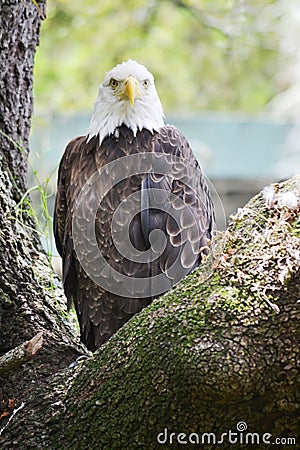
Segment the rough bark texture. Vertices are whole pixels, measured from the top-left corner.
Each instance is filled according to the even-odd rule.
[[[243,444],[239,441],[238,449],[249,448],[249,443],[245,446],[246,432],[259,434],[253,438],[260,448],[270,448],[262,442],[263,434],[272,443],[279,438],[298,438],[299,390],[299,338],[297,302],[300,295],[299,272],[300,238],[299,212],[275,205],[268,209],[261,193],[235,216],[225,236],[225,248],[212,276],[202,284],[201,268],[184,280],[173,290],[137,315],[91,358],[76,369],[68,369],[49,379],[47,386],[28,395],[25,404],[3,433],[1,449],[10,448],[12,442],[25,448],[76,449],[156,449],[161,447],[157,440],[157,435],[167,429],[170,443],[170,433],[198,433],[200,445],[187,444],[186,448],[215,448],[202,433],[214,433],[218,441],[229,430],[237,432],[237,423],[247,423]],[[279,186],[280,192],[300,189],[300,176]],[[231,448],[231,443],[224,436],[221,448]],[[182,448],[173,435],[171,448]],[[286,448],[283,444],[276,448]]]
[[[0,10],[1,52],[0,74],[1,78],[0,85],[0,121],[1,131],[6,134],[8,138],[0,133],[0,147],[4,160],[18,188],[24,191],[26,185],[27,167],[27,159],[29,151],[28,144],[33,103],[32,96],[34,54],[38,43],[41,18],[39,12],[31,0],[22,1],[18,0],[1,0]],[[41,9],[45,8],[45,0],[39,2]],[[13,141],[20,146],[16,146]]]
[[[2,376],[0,380],[0,417],[8,417],[13,405],[20,405],[24,396],[35,386],[60,368],[65,366],[85,350],[79,344],[66,318],[65,301],[59,281],[53,274],[39,241],[29,209],[21,211],[17,203],[25,191],[29,128],[32,109],[32,73],[35,48],[38,42],[39,30],[41,17],[32,1],[13,1],[3,0],[1,4],[1,83],[0,106],[1,123],[0,144],[0,322],[1,326],[0,339],[0,356],[27,341],[40,332],[44,332],[43,348],[34,360],[18,369]],[[40,7],[44,8],[44,1],[40,1]]]
[[[11,350],[0,357],[0,375],[16,370],[18,367],[32,359],[41,349],[43,345],[43,332],[41,332],[36,335],[30,340]]]

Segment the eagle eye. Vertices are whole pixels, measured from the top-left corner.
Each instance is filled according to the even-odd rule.
[[[150,83],[151,82],[147,79],[146,78],[143,82],[143,87],[147,88],[148,86],[149,88]]]
[[[112,89],[116,89],[117,88],[119,83],[116,79],[112,78],[111,78],[109,82],[109,85]]]

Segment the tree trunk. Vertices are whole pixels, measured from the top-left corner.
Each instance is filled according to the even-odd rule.
[[[187,448],[213,449],[213,444],[222,443],[221,448],[231,448],[231,444],[238,444],[238,449],[247,448],[252,442],[258,448],[269,448],[269,443],[277,442],[279,448],[286,448],[275,439],[292,439],[291,443],[298,438],[299,390],[299,338],[297,302],[300,296],[299,271],[300,240],[299,201],[295,210],[280,205],[276,198],[268,208],[265,198],[260,193],[234,217],[225,235],[225,247],[211,277],[202,283],[202,268],[197,270],[168,293],[138,314],[88,360],[75,369],[68,369],[48,379],[47,384],[28,394],[24,406],[16,415],[3,433],[2,449],[10,448],[12,442],[23,448],[79,449],[158,449],[162,443],[172,444],[172,448],[181,448],[183,441],[188,443]],[[286,192],[299,193],[300,176],[275,187],[280,195]]]
[[[33,104],[32,100],[33,66],[36,47],[38,43],[41,18],[38,10],[31,1],[7,0],[2,0],[0,7],[1,45],[1,61],[0,65],[1,73],[0,108],[1,125],[0,144],[2,159],[16,185],[21,191],[25,191],[27,171],[27,159],[29,151],[28,145],[31,119]],[[45,0],[39,2],[40,8],[44,10]]]
[[[65,301],[59,280],[53,274],[35,231],[30,209],[17,204],[26,190],[26,180],[29,132],[32,109],[32,95],[33,61],[36,46],[38,42],[41,15],[32,1],[4,0],[1,4],[1,79],[0,108],[1,120],[0,143],[0,321],[1,325],[0,344],[0,356],[32,339],[40,331],[43,335],[43,345],[35,360],[25,364],[13,371],[7,371],[0,377],[0,418],[4,418],[0,427],[15,407],[19,406],[29,390],[85,351],[74,336],[74,332],[66,319],[66,310]],[[46,3],[40,0],[39,7],[43,11]]]

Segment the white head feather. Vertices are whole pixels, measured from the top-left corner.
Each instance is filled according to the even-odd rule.
[[[161,103],[155,87],[153,75],[142,65],[132,60],[129,60],[118,65],[109,72],[100,86],[94,108],[94,110],[87,133],[89,139],[94,136],[99,135],[100,144],[106,136],[113,134],[117,128],[123,124],[130,128],[136,136],[137,131],[145,128],[151,132],[159,130],[164,124],[164,115]],[[138,94],[135,99],[133,104],[123,95],[124,83],[131,76],[136,78]],[[112,81],[116,81],[118,86],[112,86]]]

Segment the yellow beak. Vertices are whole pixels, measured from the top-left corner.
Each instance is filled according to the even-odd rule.
[[[129,77],[125,79],[124,86],[124,94],[127,99],[129,99],[130,105],[132,107],[133,107],[135,99],[138,95],[139,94],[138,87],[138,82],[136,78],[134,76],[130,75]]]

